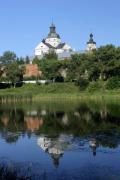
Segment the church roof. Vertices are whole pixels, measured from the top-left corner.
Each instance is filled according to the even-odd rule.
[[[65,43],[60,43],[56,48],[50,44],[45,42],[45,39],[43,39],[42,42],[43,43],[48,47],[52,49],[62,49],[65,45]]]
[[[51,49],[55,49],[55,47],[50,44],[45,42],[45,39],[43,39],[42,42],[43,43],[49,48]]]
[[[62,49],[65,45],[65,43],[60,43],[57,47],[57,49]]]
[[[56,38],[60,39],[60,35],[56,33],[56,27],[52,22],[51,28],[50,26],[50,31],[47,37],[48,38]]]
[[[90,37],[90,38],[88,42],[86,43],[89,44],[96,44],[96,43],[93,38],[93,34],[91,32]]]

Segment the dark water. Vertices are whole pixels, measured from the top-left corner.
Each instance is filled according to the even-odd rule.
[[[109,102],[102,100],[103,101],[59,102],[54,102],[34,104],[12,105],[1,105],[0,108],[0,179],[27,179],[60,180],[120,180],[120,103],[113,101]]]

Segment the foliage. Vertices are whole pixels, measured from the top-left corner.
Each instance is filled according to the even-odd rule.
[[[17,60],[17,57],[15,53],[11,51],[8,51],[4,52],[2,56],[0,58],[1,63],[3,64],[7,64],[13,62]]]
[[[19,57],[17,63],[21,65],[25,64],[24,58],[20,57],[20,59]]]
[[[2,90],[0,90],[0,97],[5,95],[5,97],[10,96],[10,97],[13,96],[19,97],[19,96],[21,97],[22,96],[26,97],[31,96],[29,97],[34,96],[34,97],[38,95],[38,96],[42,96],[43,97],[50,94],[51,97],[52,93],[54,96],[55,94],[59,96],[60,94],[63,95],[67,96],[69,93],[71,97],[72,94],[76,94],[79,93],[79,87],[75,86],[74,83],[52,83],[54,84],[42,85],[40,86],[36,84],[27,84],[19,88],[14,88]]]
[[[8,81],[7,77],[1,76],[0,78],[0,82],[7,82]]]
[[[37,64],[39,67],[39,65],[40,60],[39,59],[36,55],[34,59],[33,58],[32,64]]]
[[[88,89],[86,89],[90,92],[93,92],[98,91],[99,92],[103,90],[104,90],[104,82],[100,81],[94,81],[90,83]]]
[[[16,83],[21,82],[23,79],[24,67],[20,67],[16,62],[14,62],[12,63],[8,65],[7,64],[6,70],[6,74],[8,81],[10,81],[14,86],[15,88],[16,84]]]
[[[75,83],[78,87],[79,85],[80,90],[84,90],[88,87],[89,83],[89,81],[85,79],[81,78]]]
[[[52,49],[49,53],[44,55],[43,59],[53,60],[53,59],[57,60],[58,58],[57,54],[56,54]]]
[[[37,77],[35,76],[32,76],[28,77],[24,77],[25,82],[26,81],[33,80],[37,80]]]
[[[65,81],[69,81],[68,78],[69,80],[68,69],[69,71],[70,62],[69,60],[59,61],[57,59],[53,59],[49,60],[48,59],[44,59],[44,60],[39,61],[39,68],[42,72],[42,79],[51,79],[49,80],[64,79]]]
[[[120,87],[120,77],[116,76],[117,77],[113,77],[109,78],[106,84],[106,88],[109,89],[119,89]]]
[[[114,58],[116,51],[116,50],[115,46],[111,45],[105,45],[107,46],[102,46],[95,51],[94,52],[96,56],[98,61],[107,62]]]
[[[30,59],[29,56],[26,56],[25,61],[26,64],[29,64],[30,63]]]
[[[59,71],[58,61],[53,59],[54,60],[41,60],[40,63],[40,67],[42,72],[43,78],[52,80],[53,79],[58,76],[59,76],[59,74],[58,69]]]
[[[119,78],[120,76],[120,47],[116,47],[113,45],[105,45],[107,46],[102,46],[99,48],[89,53],[87,52],[77,54],[73,54],[70,59],[59,60],[55,52],[51,50],[48,54],[44,55],[43,60],[39,60],[36,56],[33,60],[33,64],[37,64],[39,66],[39,70],[42,71],[42,76],[39,78],[44,79],[51,80],[55,81],[55,80],[59,81],[70,82],[76,81],[79,85],[87,87],[87,83],[90,84],[88,90],[91,91],[95,91],[100,88],[99,85],[98,81],[101,80],[101,82],[105,81],[107,85],[103,87],[109,88],[110,86],[109,84],[110,78],[118,76]],[[7,73],[7,78],[10,79],[16,79],[17,82],[20,76],[16,74],[18,69],[18,74],[20,74],[20,66],[24,64],[26,61],[26,63],[30,63],[30,59],[27,55],[25,60],[25,62],[23,58],[18,58],[14,52],[8,51],[7,50],[0,58],[0,75],[1,79],[2,79],[5,72],[5,69],[8,69],[9,65],[13,63],[13,64],[16,63],[16,70],[14,66],[10,68],[12,69],[10,73]],[[116,87],[115,83],[113,86],[116,88]],[[9,74],[11,74],[12,78],[11,78]],[[33,77],[31,77],[32,81]],[[113,83],[111,83],[111,87],[112,85]],[[113,87],[110,88],[113,89]]]

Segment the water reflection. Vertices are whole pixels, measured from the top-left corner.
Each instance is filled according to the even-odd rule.
[[[65,110],[61,108],[59,111],[54,105],[51,109],[51,106],[47,107],[46,109],[42,109],[42,105],[38,106],[32,108],[28,106],[25,110],[24,106],[23,108],[10,107],[8,108],[0,108],[0,130],[1,136],[5,139],[9,138],[13,139],[13,143],[14,141],[14,136],[16,140],[20,135],[25,133],[30,135],[33,133],[37,135],[41,134],[41,133],[49,136],[50,135],[58,135],[63,133],[66,134],[81,137],[79,136],[84,136],[102,134],[109,133],[109,134],[116,130],[116,134],[120,132],[120,113],[119,109],[118,112],[114,114],[115,108],[111,109],[111,105],[109,108],[109,103],[104,109],[104,106],[97,107],[93,104],[91,104],[81,103],[69,110],[69,107]]]
[[[99,147],[97,140],[95,139],[93,139],[89,141],[89,145],[93,152],[93,156],[96,156],[96,152],[98,145]]]
[[[57,169],[59,169],[61,164],[64,168],[63,159],[66,164],[69,159],[65,160],[66,155],[73,153],[70,158],[74,158],[78,152],[82,154],[89,152],[89,156],[91,155],[95,157],[101,152],[104,154],[104,151],[108,151],[112,150],[116,151],[120,144],[120,104],[112,103],[98,102],[80,102],[82,103],[68,104],[70,103],[58,104],[33,104],[25,106],[16,105],[10,106],[1,105],[0,110],[0,140],[5,141],[3,142],[7,143],[1,146],[13,147],[10,145],[20,146],[19,143],[24,142],[21,146],[21,150],[25,150],[25,145],[27,141],[31,143],[30,146],[33,151],[34,149],[33,160],[40,152],[40,154],[44,153],[44,158],[50,158],[50,160]],[[5,157],[8,153],[6,149],[3,153]],[[24,152],[20,159],[24,161]],[[80,167],[80,165],[76,163],[76,166]],[[105,156],[102,160],[104,161]],[[18,148],[16,152],[17,155]]]
[[[53,163],[55,166],[56,168],[57,166],[58,168],[60,159],[63,155],[65,150],[69,148],[69,147],[72,142],[73,137],[71,136],[61,135],[58,137],[50,138],[43,136],[38,138],[37,143],[43,150],[44,151],[48,153],[51,157],[53,159]]]

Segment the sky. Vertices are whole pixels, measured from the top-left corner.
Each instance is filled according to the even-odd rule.
[[[59,33],[61,37],[63,42],[70,44],[73,49],[78,50],[84,50],[86,47],[86,43],[89,38],[89,34],[92,32],[94,35],[94,39],[97,43],[98,47],[102,45],[111,44],[118,46],[120,46],[120,0],[59,0],[0,0],[0,56],[5,51],[9,50],[15,52],[19,57],[28,55],[30,56],[34,55],[34,50],[36,46],[40,43],[42,39],[46,37],[49,31],[49,27],[53,21],[57,28],[57,32]]]

